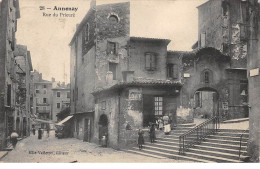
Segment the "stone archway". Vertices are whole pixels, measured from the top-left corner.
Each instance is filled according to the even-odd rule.
[[[193,93],[194,103],[194,117],[197,118],[201,118],[206,119],[210,118],[214,116],[218,116],[219,114],[219,106],[218,102],[219,98],[219,93],[216,89],[209,87],[203,87],[198,89]]]

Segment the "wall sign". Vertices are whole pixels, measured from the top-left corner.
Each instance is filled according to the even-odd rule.
[[[222,106],[223,110],[228,110],[228,102],[222,102]]]
[[[130,89],[129,92],[129,100],[142,100],[142,94],[141,90],[135,89]]]
[[[251,69],[250,72],[250,77],[256,76],[259,75],[259,68],[255,68],[257,69]]]
[[[190,73],[184,73],[184,76],[185,78],[189,78],[190,77]]]

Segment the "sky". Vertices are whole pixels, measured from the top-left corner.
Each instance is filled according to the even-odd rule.
[[[21,17],[18,21],[18,29],[16,33],[17,44],[26,45],[31,52],[33,68],[40,71],[43,75],[43,79],[50,80],[52,76],[58,81],[64,81],[69,83],[70,71],[70,50],[69,43],[76,29],[76,24],[80,23],[89,9],[90,5],[90,0],[20,0],[20,9]],[[130,11],[130,36],[158,38],[170,39],[172,41],[168,46],[168,50],[191,50],[191,46],[198,40],[198,12],[196,7],[207,1],[208,0],[130,0],[131,6]],[[60,17],[43,17],[43,10],[40,10],[40,6],[45,6],[45,8],[53,8],[54,6],[65,7],[77,7],[79,11],[75,12],[75,17],[68,17],[64,18]],[[97,5],[109,3],[124,2],[128,2],[125,0],[97,0]],[[44,9],[46,13],[54,14],[54,10]]]

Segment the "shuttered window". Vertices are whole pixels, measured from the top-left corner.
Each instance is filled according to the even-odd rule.
[[[175,64],[167,64],[167,78],[177,79],[178,77],[178,66]]]
[[[145,69],[151,71],[156,70],[156,57],[155,53],[146,53],[145,56]]]

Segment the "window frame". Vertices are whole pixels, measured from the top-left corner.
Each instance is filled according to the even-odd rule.
[[[155,71],[157,66],[156,63],[157,65],[157,57],[156,53],[150,52],[146,52],[145,55],[145,70],[150,71]],[[148,57],[150,58],[147,58]],[[147,63],[148,62],[150,63]]]
[[[163,112],[164,108],[163,101],[164,101],[163,96],[154,96],[154,115],[157,116],[163,116]]]
[[[56,92],[56,97],[59,98],[61,97],[61,92],[59,91]]]
[[[60,109],[61,107],[61,103],[57,103],[56,105],[57,109]]]

